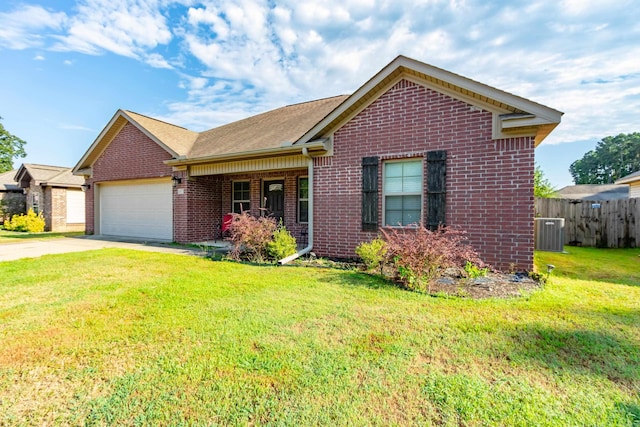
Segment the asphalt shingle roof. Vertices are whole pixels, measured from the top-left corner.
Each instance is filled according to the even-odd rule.
[[[0,174],[0,191],[16,191],[21,190],[17,183],[14,179],[17,170],[13,170],[1,173]]]
[[[21,174],[23,170],[34,180],[39,183],[47,183],[48,185],[71,186],[81,186],[84,182],[84,177],[72,175],[72,168],[55,166],[25,163],[19,168],[17,173],[14,175],[17,179],[19,174]]]
[[[343,95],[283,107],[264,113],[253,116],[200,133],[193,147],[187,156],[190,158],[197,158],[275,148],[297,141],[301,136],[344,101],[349,96]]]

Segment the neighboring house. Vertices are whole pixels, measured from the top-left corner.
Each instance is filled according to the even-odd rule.
[[[37,213],[42,213],[45,220],[45,230],[60,232],[85,230],[85,197],[81,187],[84,182],[84,178],[73,175],[72,168],[33,164],[22,164],[15,174],[14,178],[20,188],[25,189],[27,209],[32,209]]]
[[[10,219],[12,215],[25,213],[25,195],[23,189],[19,187],[13,179],[17,170],[12,170],[4,173],[0,173],[0,224],[4,223],[4,221]]]
[[[581,184],[579,185],[566,186],[556,192],[554,197],[563,199],[584,200],[616,200],[629,198],[629,185],[605,184],[601,185],[589,184]]]
[[[619,184],[629,184],[629,198],[640,198],[640,171],[638,171],[621,178],[614,183]]]
[[[266,211],[277,217],[306,247],[303,251],[329,257],[355,257],[354,250],[359,243],[376,237],[381,227],[413,224],[421,221],[433,227],[440,223],[462,228],[486,261],[500,268],[516,267],[531,270],[533,265],[533,190],[534,148],[559,124],[562,113],[531,101],[400,55],[352,94],[287,106],[200,133],[128,111],[119,109],[74,168],[74,173],[87,177],[87,233],[195,243],[218,237],[223,214],[245,210],[257,216]]]

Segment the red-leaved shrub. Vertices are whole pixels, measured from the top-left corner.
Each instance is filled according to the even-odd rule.
[[[232,243],[232,248],[229,254],[231,258],[238,260],[243,258],[255,262],[263,262],[267,256],[268,245],[273,239],[274,232],[277,228],[277,224],[275,219],[271,217],[254,217],[245,212],[241,214],[233,214],[233,218],[229,230],[229,237],[226,239]]]
[[[436,231],[430,231],[421,224],[417,227],[389,228],[381,230],[386,243],[388,260],[395,268],[398,277],[406,288],[417,291],[430,292],[429,282],[445,269],[451,267],[463,267],[468,261],[478,266],[484,266],[477,253],[468,242],[465,231],[441,226]]]

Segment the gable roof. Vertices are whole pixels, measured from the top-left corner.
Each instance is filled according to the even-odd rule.
[[[74,173],[82,174],[80,170],[90,167],[127,123],[130,123],[159,145],[174,157],[183,157],[187,155],[195,142],[199,134],[188,129],[130,111],[120,109],[114,115],[73,169]]]
[[[325,136],[362,110],[394,84],[404,78],[418,83],[494,113],[494,139],[519,135],[524,132],[535,134],[536,147],[559,124],[563,113],[543,105],[422,62],[400,55],[364,84],[337,108],[300,138],[299,142],[303,143]]]
[[[80,187],[84,182],[84,178],[73,175],[71,168],[65,167],[25,163],[21,165],[14,175],[14,179],[21,188],[26,188],[31,180],[35,181],[35,185],[55,186],[66,187]]]
[[[640,170],[621,178],[614,182],[617,184],[628,184],[633,182],[640,181]]]
[[[555,197],[565,199],[596,200],[612,200],[625,199],[629,198],[629,188],[627,185],[605,184],[601,185],[589,184],[581,184],[577,185],[566,186],[555,192]]]
[[[17,170],[5,171],[7,172],[0,173],[0,191],[21,191],[23,190],[19,187],[14,179]]]
[[[282,107],[199,133],[152,118],[125,110],[119,110],[73,169],[76,174],[88,174],[91,166],[126,123],[131,123],[175,158],[165,163],[173,165],[254,157],[282,155],[300,151],[305,147],[309,149],[328,150],[322,141],[343,124],[379,97],[390,87],[401,79],[407,79],[491,112],[493,116],[493,139],[521,136],[534,136],[536,146],[560,123],[562,112],[427,64],[403,56],[399,56],[390,63],[351,95],[338,96]]]

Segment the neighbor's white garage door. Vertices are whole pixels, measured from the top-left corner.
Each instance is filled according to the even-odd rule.
[[[100,184],[100,234],[104,235],[165,240],[169,241],[173,240],[173,213],[172,186],[170,181],[118,184]]]

